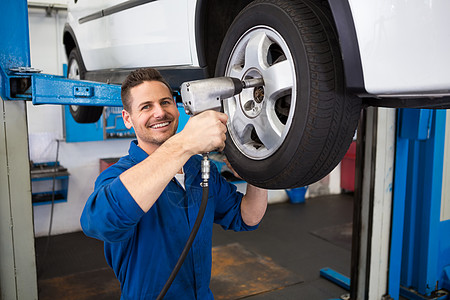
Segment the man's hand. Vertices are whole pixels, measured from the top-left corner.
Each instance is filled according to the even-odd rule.
[[[226,114],[214,111],[206,111],[190,118],[184,128],[179,134],[183,139],[188,150],[192,152],[192,155],[214,151],[221,151],[225,148],[226,132],[227,131],[226,124],[228,117]]]

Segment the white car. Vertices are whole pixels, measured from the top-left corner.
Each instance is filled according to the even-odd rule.
[[[284,188],[302,186],[315,182],[325,176],[340,162],[352,140],[359,118],[361,108],[364,104],[395,107],[450,107],[450,17],[450,0],[399,1],[359,0],[258,0],[254,1],[234,0],[136,0],[132,1],[114,0],[69,0],[68,19],[64,34],[64,43],[69,62],[69,77],[119,84],[132,69],[149,66],[158,68],[175,89],[184,81],[216,76],[229,76],[241,79],[264,78],[264,86],[248,90],[224,102],[223,109],[229,116],[226,155],[237,171],[250,183],[267,188]],[[72,114],[78,121],[87,122],[95,121],[101,114],[100,107],[72,107]]]

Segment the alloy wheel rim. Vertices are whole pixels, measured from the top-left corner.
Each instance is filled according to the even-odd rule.
[[[77,61],[76,60],[72,60],[69,65],[68,72],[68,78],[71,79],[75,79],[79,80],[81,79],[79,66]],[[70,105],[71,109],[75,112],[79,109],[79,106],[75,105]]]
[[[242,79],[263,78],[264,86],[244,90],[239,94],[224,101],[224,111],[229,115],[228,127],[229,135],[240,152],[249,158],[255,160],[262,160],[274,154],[281,146],[285,140],[291,126],[294,114],[296,102],[297,88],[293,57],[286,42],[280,34],[272,28],[265,26],[256,26],[244,33],[237,42],[230,55],[224,75]]]

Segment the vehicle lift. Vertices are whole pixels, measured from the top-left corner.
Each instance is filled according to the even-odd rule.
[[[363,110],[358,131],[357,162],[354,209],[351,277],[347,277],[327,268],[320,270],[322,276],[349,290],[349,296],[340,299],[398,300],[400,295],[408,299],[449,299],[450,277],[450,216],[442,216],[443,176],[450,176],[450,172],[443,171],[445,132],[450,132],[450,122],[446,121],[446,110],[410,109],[392,109],[369,107]],[[1,104],[0,145],[0,299],[37,299],[38,295],[34,240],[27,125],[25,100],[36,104],[121,106],[120,95],[120,86],[84,81],[70,80],[60,76],[42,74],[31,68],[27,4],[26,0],[1,0],[0,8],[3,15],[0,19],[0,100]]]
[[[450,151],[450,120],[446,120],[446,110],[414,109],[393,109],[369,107],[363,110],[358,130],[355,183],[355,193],[353,219],[351,279],[329,269],[321,269],[321,275],[350,291],[351,299],[387,300],[404,298],[417,300],[432,299],[450,299],[450,218],[447,206],[445,215],[443,204],[449,206],[449,194],[444,200],[443,183],[448,182],[449,170],[444,171],[444,149]],[[446,148],[445,143],[446,131],[447,135]],[[446,153],[447,159],[450,153]]]

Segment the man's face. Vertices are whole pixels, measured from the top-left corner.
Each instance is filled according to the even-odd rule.
[[[155,150],[168,139],[175,134],[178,126],[179,111],[171,93],[165,84],[158,81],[146,81],[141,84],[130,89],[130,102],[131,112],[123,111],[122,114],[125,124],[128,129],[133,127],[137,137],[139,146],[145,150],[149,154]]]

